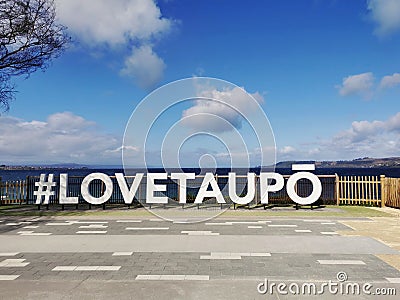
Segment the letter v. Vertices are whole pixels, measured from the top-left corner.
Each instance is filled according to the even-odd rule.
[[[123,174],[121,173],[115,173],[116,179],[117,177],[118,184],[124,199],[126,205],[127,204],[132,204],[135,195],[144,174],[142,173],[136,173],[135,177],[130,189],[128,187],[127,183]]]

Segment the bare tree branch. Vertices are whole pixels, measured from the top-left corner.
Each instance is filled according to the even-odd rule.
[[[11,77],[23,75],[28,76],[39,69],[45,70],[53,59],[57,57],[62,53],[70,39],[66,33],[66,27],[56,22],[56,12],[54,0],[0,0],[0,105],[0,109],[7,110],[9,107],[9,102],[14,98],[14,90],[13,85],[9,82]]]

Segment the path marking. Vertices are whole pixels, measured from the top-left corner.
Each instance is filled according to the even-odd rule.
[[[248,226],[249,229],[260,229],[263,227],[261,226]]]
[[[35,229],[39,227],[40,226],[35,226],[29,225],[31,226],[25,226],[22,228],[27,229]]]
[[[336,232],[321,232],[321,234],[326,235],[338,235],[338,233]]]
[[[169,230],[169,227],[126,227],[125,230],[137,230],[139,231],[144,230],[142,231],[149,230]]]
[[[298,229],[300,230],[295,230],[295,232],[302,233],[309,233],[313,231],[309,230],[304,230]]]
[[[79,228],[84,229],[104,229],[109,227],[106,225],[98,224],[100,225],[94,224],[90,224],[92,225],[87,225],[79,226]]]
[[[384,278],[387,280],[391,283],[400,283],[400,278]]]
[[[21,275],[0,275],[0,281],[11,281],[16,279]]]
[[[73,224],[108,224],[108,221],[67,221]]]
[[[75,233],[80,234],[104,234],[108,232],[106,231],[78,231]]]
[[[0,262],[0,267],[24,267],[30,264],[30,262],[25,262],[26,259],[6,259]]]
[[[49,226],[70,226],[74,224],[70,222],[68,223],[47,223],[44,225]]]
[[[177,280],[181,281],[183,280],[202,281],[208,281],[210,276],[206,275],[137,275],[135,279],[136,280],[158,280],[156,281],[163,280]]]
[[[19,252],[2,252],[1,254],[0,252],[0,256],[5,256],[9,257],[11,256],[15,256],[19,254]]]
[[[279,227],[283,228],[287,228],[298,227],[297,225],[293,225],[279,224],[269,224],[268,227],[274,227],[279,228]]]
[[[53,268],[52,271],[117,271],[122,267],[120,266],[57,266]]]
[[[359,260],[317,260],[319,264],[324,265],[365,265],[365,263],[363,261]]]
[[[205,223],[206,226],[229,226],[233,225],[232,222],[212,222],[208,223]]]
[[[225,260],[223,259],[230,260],[238,260],[243,258],[241,257],[270,257],[271,255],[270,253],[266,253],[262,252],[261,253],[257,252],[253,253],[248,252],[246,253],[240,252],[242,253],[226,252],[211,252],[210,255],[202,255],[201,254],[200,259],[215,260]]]
[[[25,233],[19,234],[22,236],[48,236],[53,234],[51,233],[38,233],[33,232],[29,233]]]
[[[111,255],[114,256],[129,256],[133,255],[133,252],[115,252]]]
[[[120,223],[140,223],[143,221],[141,220],[118,220],[115,222]]]
[[[181,234],[194,235],[205,235],[210,236],[214,235],[218,235],[220,234],[215,232],[209,231],[181,231]]]

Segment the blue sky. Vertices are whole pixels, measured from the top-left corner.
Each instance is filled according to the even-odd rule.
[[[74,44],[44,72],[37,72],[26,79],[20,78],[16,80],[18,92],[9,112],[0,116],[0,151],[3,164],[71,162],[94,164],[121,164],[122,139],[127,121],[135,107],[152,90],[172,81],[195,76],[203,76],[224,79],[244,88],[248,93],[261,95],[260,104],[270,122],[275,135],[277,160],[305,159],[322,160],[364,157],[399,156],[400,142],[400,0],[358,0],[238,1],[209,1],[95,0],[56,0],[59,21],[68,26]],[[202,142],[202,149],[212,149],[213,142]],[[189,153],[196,152],[200,143],[192,143]],[[171,112],[171,118],[181,118],[182,111]],[[191,165],[190,157],[185,160],[185,165]],[[159,164],[155,158],[150,164]],[[195,167],[198,158],[193,157]]]

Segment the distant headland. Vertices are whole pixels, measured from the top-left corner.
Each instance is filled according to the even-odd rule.
[[[366,157],[362,158],[359,158],[351,160],[323,161],[302,161],[300,163],[314,163],[317,168],[372,168],[395,167],[400,167],[400,157],[378,158],[373,158]],[[291,168],[292,163],[298,163],[301,161],[286,161],[276,163],[275,168]]]

